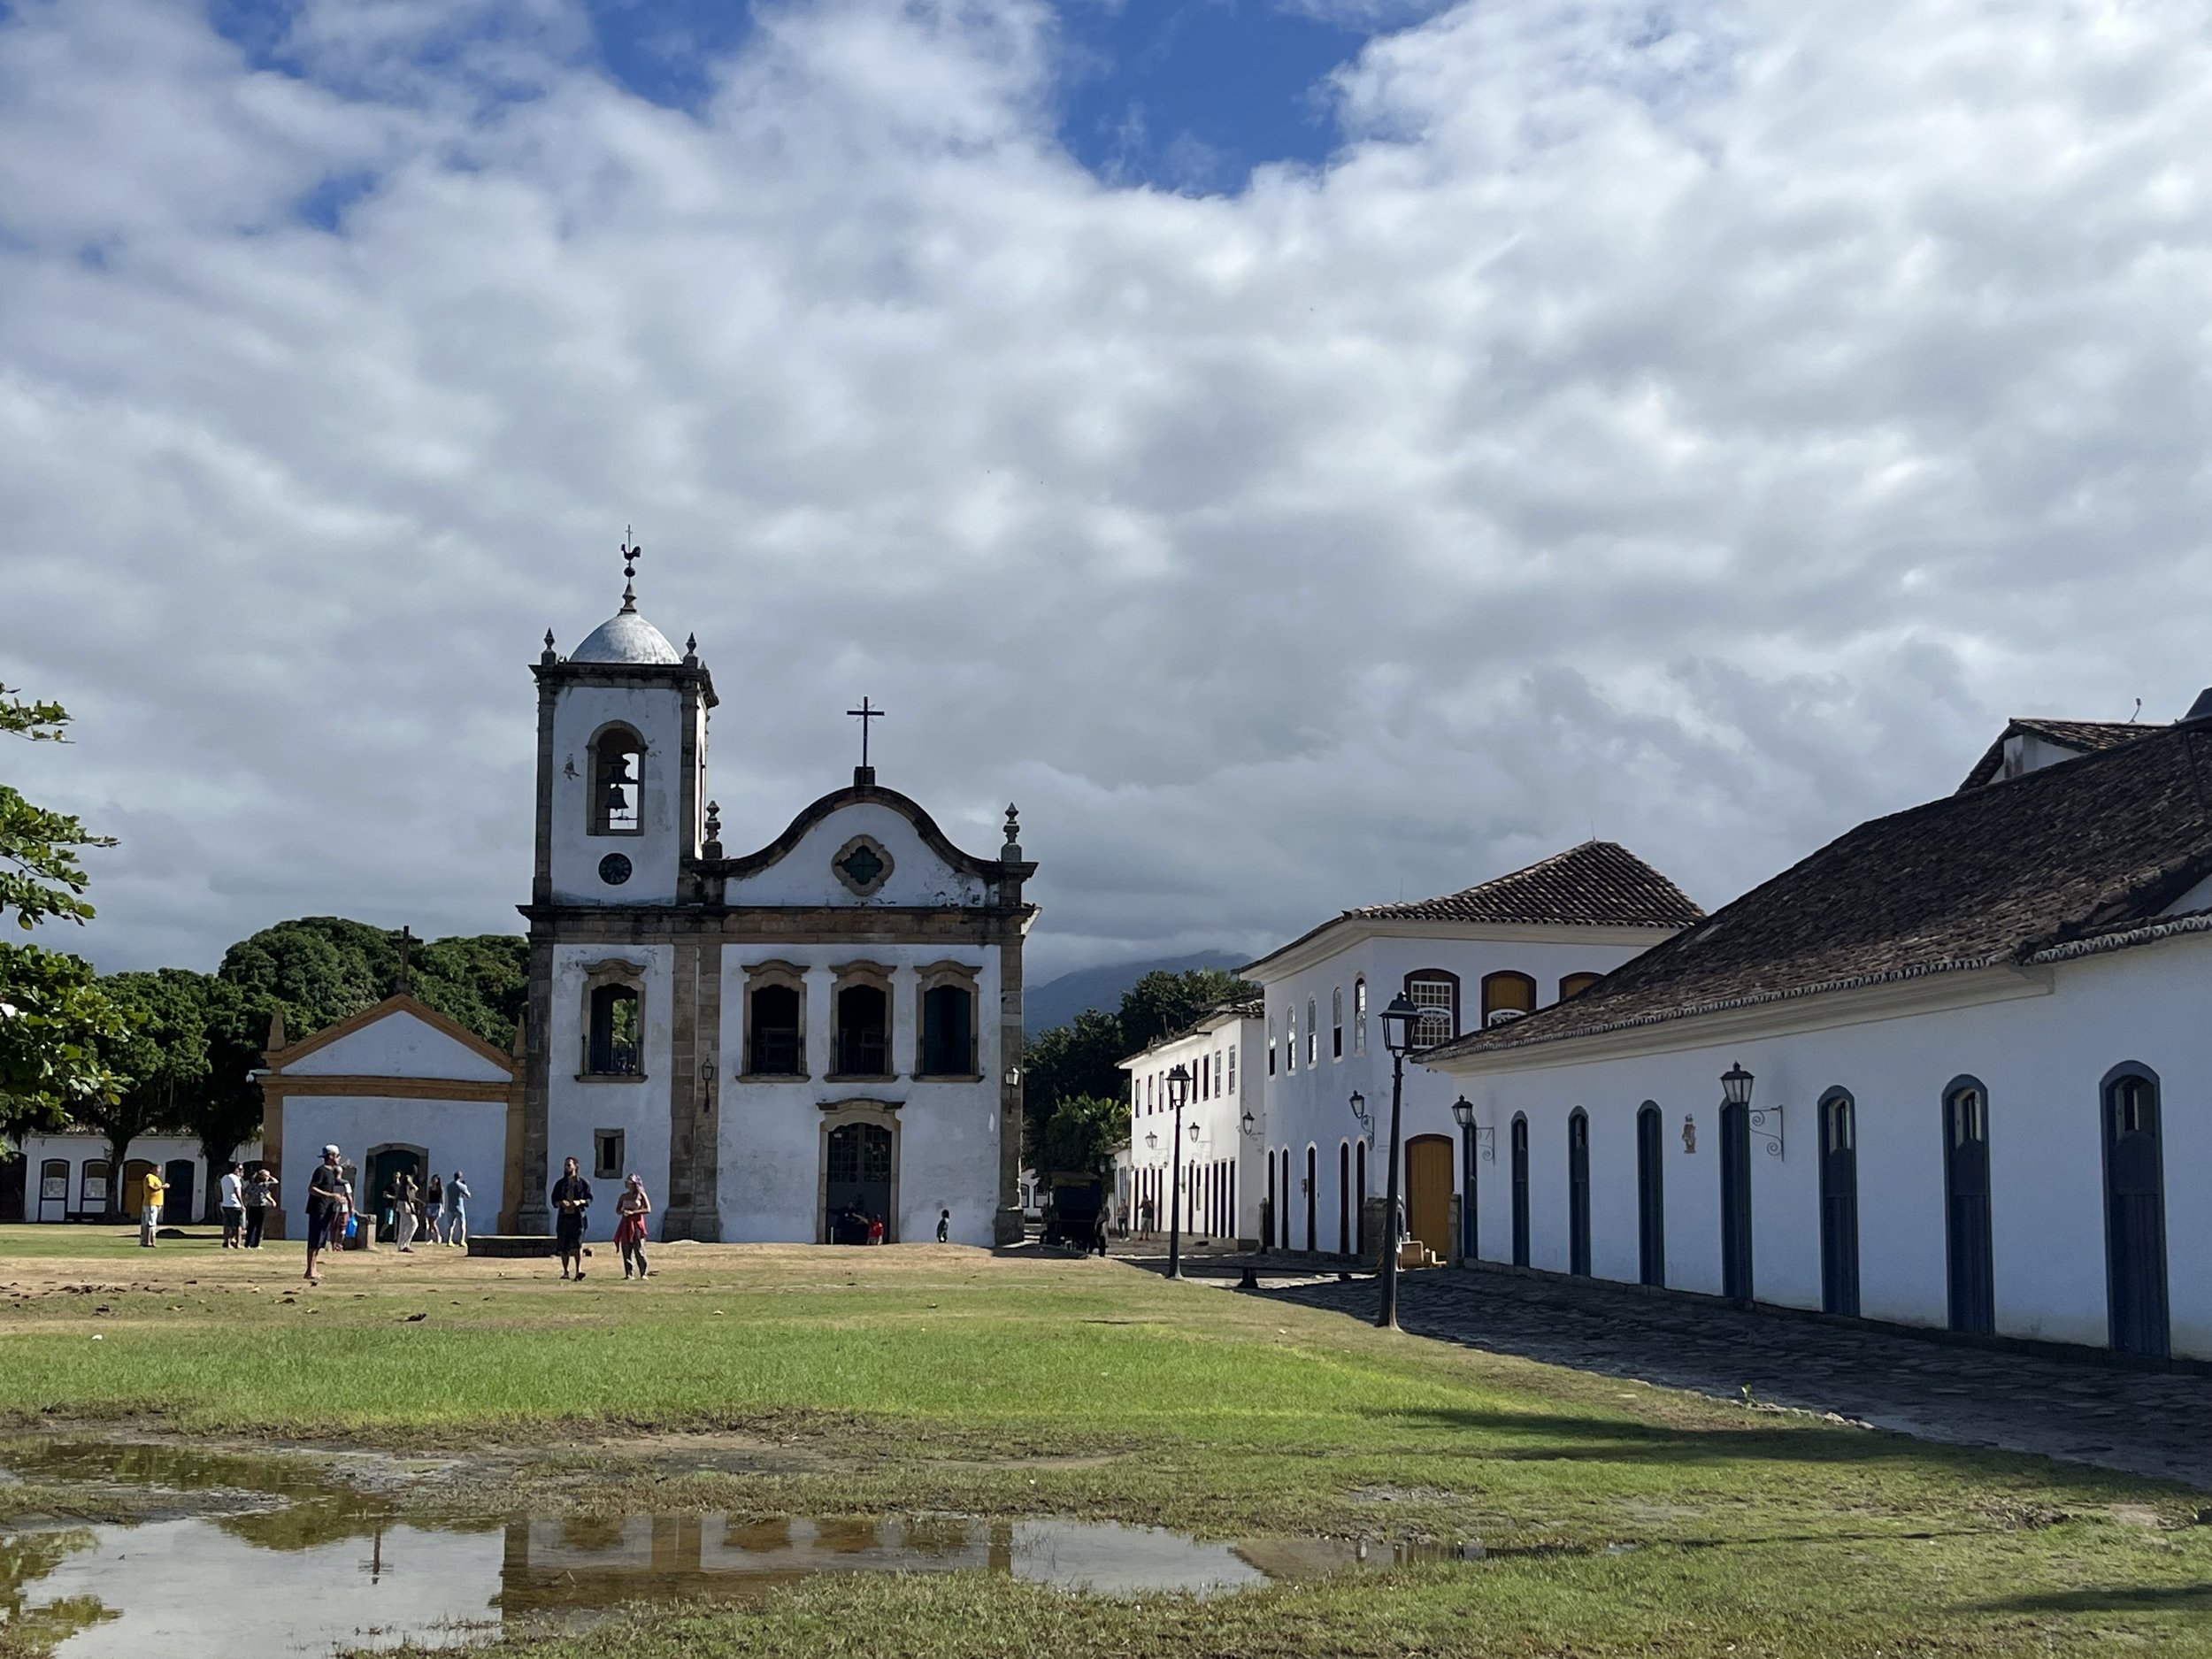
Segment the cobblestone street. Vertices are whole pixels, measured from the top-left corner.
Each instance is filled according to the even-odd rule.
[[[1573,1368],[1737,1399],[1747,1386],[1757,1401],[1828,1413],[1922,1438],[2051,1455],[2212,1489],[2212,1377],[2137,1371],[1913,1338],[1881,1329],[1780,1317],[1599,1285],[1488,1272],[1437,1270],[1407,1274],[1401,1281],[1401,1324],[1409,1333]],[[1371,1319],[1379,1288],[1365,1276],[1355,1281],[1262,1279],[1264,1294]]]

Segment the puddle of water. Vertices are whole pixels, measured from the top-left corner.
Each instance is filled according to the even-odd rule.
[[[715,1514],[515,1520],[470,1525],[396,1521],[387,1502],[348,1491],[290,1461],[127,1446],[56,1444],[0,1450],[0,1458],[38,1480],[278,1498],[280,1503],[243,1512],[0,1534],[0,1620],[60,1637],[61,1658],[267,1659],[402,1642],[448,1647],[518,1618],[569,1620],[630,1601],[757,1599],[777,1587],[823,1572],[998,1572],[1056,1586],[1127,1595],[1176,1590],[1207,1596],[1263,1583],[1461,1555],[1457,1549],[1316,1539],[1205,1542],[1160,1528],[1051,1519],[995,1521],[957,1515],[911,1518],[738,1520]]]

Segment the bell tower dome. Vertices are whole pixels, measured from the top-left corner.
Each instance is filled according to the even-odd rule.
[[[550,630],[534,672],[540,690],[534,905],[621,906],[672,904],[678,901],[702,843],[708,712],[717,702],[710,674],[697,657],[695,639],[681,654],[637,609],[634,577],[641,549],[626,540],[622,550],[626,583],[620,608],[565,657],[557,653]]]

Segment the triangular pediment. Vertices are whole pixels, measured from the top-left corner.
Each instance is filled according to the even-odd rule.
[[[512,1059],[447,1017],[408,995],[399,994],[265,1057],[271,1071],[288,1076],[348,1076],[427,1079],[505,1083],[515,1075]]]

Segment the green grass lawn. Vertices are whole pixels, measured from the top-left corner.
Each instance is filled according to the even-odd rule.
[[[477,1513],[712,1509],[770,1516],[957,1510],[1172,1525],[1217,1537],[1320,1533],[1480,1538],[1491,1558],[1199,1601],[1164,1596],[1137,1606],[979,1577],[819,1580],[742,1610],[654,1609],[619,1631],[626,1654],[953,1655],[1033,1652],[1042,1630],[1064,1654],[2046,1653],[2129,1640],[2212,1653],[2212,1526],[2193,1525],[2199,1495],[2063,1464],[1951,1448],[1388,1335],[1341,1317],[1094,1261],[1035,1262],[926,1246],[868,1251],[667,1247],[655,1280],[639,1286],[598,1268],[584,1286],[560,1284],[551,1263],[470,1262],[449,1251],[344,1257],[318,1291],[301,1286],[296,1244],[246,1256],[187,1240],[149,1252],[92,1229],[0,1229],[0,1425],[14,1432],[126,1428],[248,1448],[273,1440],[465,1455],[470,1474],[401,1494],[403,1505]],[[70,1501],[35,1484],[0,1487],[0,1517]],[[607,1632],[532,1647],[534,1653],[609,1652]]]

